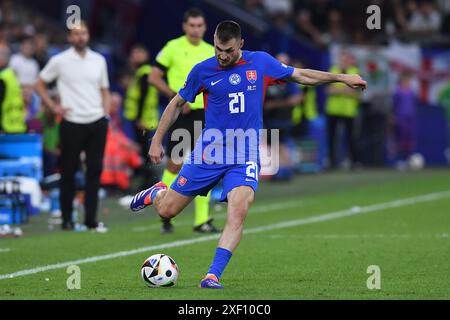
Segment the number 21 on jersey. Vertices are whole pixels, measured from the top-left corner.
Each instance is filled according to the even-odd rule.
[[[230,113],[234,114],[235,113],[241,113],[245,112],[245,100],[244,93],[242,92],[239,92],[235,93],[230,93],[229,96],[231,99],[229,103],[229,107]]]

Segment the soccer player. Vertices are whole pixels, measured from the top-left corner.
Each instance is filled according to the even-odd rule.
[[[169,41],[157,55],[155,64],[152,71],[149,76],[149,82],[162,94],[171,99],[175,96],[177,92],[182,86],[191,69],[198,63],[210,57],[214,56],[214,47],[203,40],[204,34],[206,30],[206,24],[204,14],[199,9],[193,8],[184,13],[183,24],[183,28],[185,35]],[[179,158],[171,152],[178,143],[170,139],[174,131],[181,128],[188,130],[193,138],[189,141],[190,150],[192,150],[195,142],[194,135],[194,122],[199,122],[204,123],[204,112],[203,99],[200,94],[198,97],[189,103],[184,104],[180,115],[170,128],[169,133],[169,139],[166,152],[169,156],[166,167],[163,173],[162,181],[168,185],[172,184],[175,180],[180,169],[184,154]],[[212,224],[212,219],[209,219],[209,203],[210,197],[209,194],[205,197],[201,196],[195,198],[195,212],[194,231],[202,233],[209,232],[216,233],[220,231]],[[163,219],[162,232],[169,233],[173,231],[173,226],[170,219]],[[164,78],[165,74],[167,77],[167,84]]]
[[[234,130],[260,130],[262,126],[262,109],[266,86],[291,81],[306,85],[316,85],[335,82],[341,82],[352,88],[365,88],[366,83],[359,75],[335,74],[313,70],[294,68],[283,64],[265,52],[242,51],[243,41],[239,24],[232,21],[222,21],[216,28],[214,38],[215,56],[196,65],[191,71],[184,86],[170,102],[164,112],[148,152],[152,163],[160,163],[163,157],[162,139],[172,123],[176,120],[186,102],[192,102],[199,93],[203,92],[205,99],[205,127],[191,155],[191,162],[185,162],[175,182],[168,188],[164,183],[160,182],[136,195],[130,205],[131,210],[138,211],[152,204],[160,216],[166,218],[174,217],[184,209],[195,196],[205,194],[222,179],[223,187],[222,201],[228,201],[227,220],[216,250],[215,256],[209,270],[198,287],[205,288],[222,289],[219,279],[241,239],[245,217],[252,202],[258,185],[259,158],[254,161],[245,160],[258,153],[259,139],[254,143],[249,142],[245,152],[237,145],[220,142],[220,139],[208,139],[212,132],[226,136]],[[211,149],[220,153],[221,148],[226,152],[226,161],[221,162]],[[228,156],[230,151],[236,152],[232,157]]]

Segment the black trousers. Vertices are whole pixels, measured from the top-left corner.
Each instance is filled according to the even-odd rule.
[[[60,204],[62,213],[63,224],[67,224],[72,222],[73,202],[76,190],[75,181],[75,174],[79,167],[80,161],[80,153],[85,150],[86,160],[85,199],[84,207],[85,209],[85,225],[89,228],[95,228],[97,225],[98,191],[100,186],[100,177],[103,167],[103,160],[108,122],[105,117],[92,123],[86,124],[79,124],[70,122],[63,120],[60,126],[61,164]]]
[[[355,153],[354,130],[354,118],[347,117],[333,116],[328,116],[327,122],[328,128],[328,141],[329,155],[330,163],[331,167],[337,167],[338,163],[336,148],[339,142],[338,140],[339,136],[339,129],[340,125],[343,125],[345,129],[345,133],[348,151],[348,155],[351,162],[355,162]]]

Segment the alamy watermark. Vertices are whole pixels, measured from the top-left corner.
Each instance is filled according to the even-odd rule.
[[[77,290],[81,289],[81,270],[79,266],[75,265],[72,265],[68,267],[67,266],[66,273],[70,275],[67,279],[66,283],[67,289],[72,290]]]
[[[369,265],[366,272],[369,274],[371,274],[368,278],[366,282],[367,288],[370,290],[375,290],[373,289],[380,290],[381,288],[381,270],[379,266],[377,265]]]
[[[71,5],[67,7],[66,12],[69,15],[66,20],[66,25],[69,30],[76,29],[74,28],[79,28],[81,24],[81,10],[79,6],[75,5]]]
[[[279,167],[279,129],[273,129],[269,130],[265,129],[225,129],[225,132],[218,129],[213,128],[202,130],[202,121],[195,121],[193,136],[189,130],[182,128],[175,129],[169,138],[173,142],[177,142],[171,150],[170,159],[176,164],[180,165],[184,163],[203,164],[237,164],[260,163],[260,171],[268,175],[277,174]],[[193,138],[196,144],[192,153],[190,149]],[[268,142],[270,134],[270,145]]]
[[[381,10],[379,6],[377,5],[371,5],[367,7],[366,12],[366,13],[371,15],[366,19],[366,25],[369,30],[380,30],[381,28]]]

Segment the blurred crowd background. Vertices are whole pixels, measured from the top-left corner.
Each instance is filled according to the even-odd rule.
[[[46,108],[33,88],[40,71],[51,57],[67,48],[66,7],[76,4],[81,8],[82,18],[88,22],[91,34],[91,48],[104,55],[107,60],[112,93],[110,126],[104,165],[122,177],[103,175],[102,182],[109,194],[118,193],[122,196],[133,193],[138,186],[133,179],[144,171],[148,163],[140,149],[131,121],[124,116],[124,104],[138,67],[144,63],[151,63],[163,45],[169,40],[182,34],[181,26],[183,12],[193,6],[201,8],[207,17],[208,29],[205,40],[211,44],[214,26],[223,19],[234,19],[242,25],[246,50],[266,50],[285,63],[306,68],[361,74],[368,82],[368,90],[357,94],[337,85],[325,87],[274,87],[268,90],[265,111],[267,128],[281,129],[281,168],[277,175],[263,175],[263,179],[287,181],[300,173],[315,173],[327,170],[358,170],[374,167],[390,167],[403,171],[419,169],[425,166],[447,166],[450,159],[449,143],[450,101],[450,0],[204,0],[200,1],[106,0],[0,0],[0,67],[10,66],[20,83],[25,125],[1,126],[0,161],[10,160],[6,148],[23,140],[9,140],[21,133],[37,137],[42,151],[37,173],[32,173],[48,196],[53,176],[58,174],[59,139],[58,130],[59,118]],[[371,4],[380,7],[381,28],[372,30],[367,27],[367,20],[372,14],[365,11]],[[19,176],[26,166],[1,166],[0,176],[9,176],[14,169]],[[161,114],[168,100],[160,97],[158,107]],[[6,117],[7,110],[3,110],[0,115]],[[57,91],[53,89],[53,95],[57,99]]]

